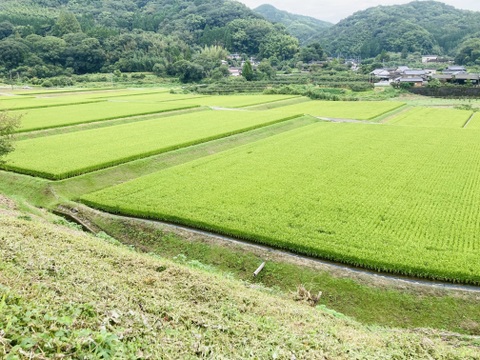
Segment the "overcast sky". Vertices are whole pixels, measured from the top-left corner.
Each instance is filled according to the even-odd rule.
[[[411,2],[413,0],[238,0],[253,9],[258,6],[267,3],[272,5],[279,9],[298,14],[306,15],[327,21],[335,23],[347,17],[357,11],[371,7],[381,5],[386,5],[403,4]],[[453,6],[457,8],[480,11],[480,0],[443,0],[442,2]]]

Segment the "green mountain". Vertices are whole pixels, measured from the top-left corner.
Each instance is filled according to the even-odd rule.
[[[372,57],[380,54],[383,50],[395,52],[411,52],[443,54],[454,54],[455,50],[465,39],[473,34],[480,32],[480,12],[460,10],[440,2],[432,1],[414,1],[405,5],[379,6],[360,11],[341,21],[326,31],[321,33],[313,40],[320,41],[326,49],[333,55]]]
[[[334,24],[311,17],[294,14],[280,10],[269,4],[264,4],[254,9],[254,12],[261,15],[266,19],[274,23],[279,23],[284,25],[289,33],[299,39],[301,44],[307,43],[312,37],[316,36],[332,26]]]
[[[189,69],[201,76],[218,67],[220,59],[210,59],[208,53],[197,57],[206,46],[221,46],[228,51],[263,58],[291,59],[299,50],[298,40],[288,34],[283,26],[275,25],[237,1],[227,0],[108,0],[1,0],[0,5],[0,73],[7,74],[13,72],[32,78],[41,78],[59,75],[80,74],[98,72],[112,72],[116,70],[129,72],[154,70],[174,75],[180,68],[174,64],[183,60],[191,63],[180,63],[182,70]]]

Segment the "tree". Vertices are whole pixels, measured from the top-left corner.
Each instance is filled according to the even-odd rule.
[[[269,79],[271,79],[275,77],[276,76],[276,72],[274,68],[272,67],[271,63],[267,60],[262,60],[262,61],[258,66],[258,71],[265,77]]]
[[[242,68],[242,76],[248,81],[249,81],[253,80],[254,74],[252,66],[250,62],[250,61],[247,60],[244,64]]]
[[[86,38],[79,43],[67,48],[66,52],[67,58],[67,66],[72,67],[76,74],[92,73],[100,71],[106,60],[106,55],[98,40],[94,38]]]
[[[14,32],[14,27],[11,23],[7,21],[4,21],[0,23],[0,40],[5,38],[13,34]]]
[[[66,12],[61,12],[59,17],[54,26],[52,31],[53,35],[61,37],[61,36],[72,33],[77,33],[82,32],[81,27],[77,19],[74,14]]]
[[[480,38],[470,38],[462,43],[459,48],[457,55],[455,58],[455,62],[461,65],[469,65],[480,64]]]
[[[173,64],[173,71],[174,75],[178,76],[180,81],[184,83],[193,82],[199,81],[199,80],[203,79],[204,75],[204,68],[197,64],[190,62],[186,60],[180,60]]]
[[[0,113],[0,163],[5,162],[1,158],[6,155],[14,149],[13,144],[13,134],[15,130],[19,127],[20,123],[20,117],[15,117],[11,115],[4,111]]]
[[[287,60],[293,58],[297,53],[299,48],[299,44],[297,39],[285,34],[271,33],[264,40],[261,44],[259,50],[261,58],[275,58],[279,60]]]
[[[324,51],[321,46],[318,42],[316,42],[300,49],[299,58],[302,62],[310,63],[308,62],[315,61],[320,61],[325,59],[325,56]]]
[[[208,77],[212,71],[220,67],[222,63],[220,62],[227,58],[228,53],[223,47],[214,45],[215,46],[206,46],[198,53],[194,57],[195,63],[203,67],[205,72]]]
[[[17,67],[23,63],[27,56],[29,52],[28,48],[23,42],[10,38],[0,41],[0,65],[2,65],[8,69],[12,69]]]

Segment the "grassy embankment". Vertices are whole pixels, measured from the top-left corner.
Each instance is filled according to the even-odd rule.
[[[292,294],[282,295],[271,289],[232,279],[230,275],[197,261],[173,262],[151,254],[140,254],[105,235],[96,238],[64,226],[50,224],[63,222],[47,214],[47,220],[15,210],[15,204],[2,197],[0,203],[0,274],[2,282],[0,289],[0,356],[7,359],[98,358],[108,359],[157,358],[171,359],[199,357],[241,359],[249,357],[290,359],[295,358],[322,358],[453,359],[479,358],[478,339],[452,336],[428,330],[406,331],[377,327],[366,327],[331,310],[311,307],[312,297],[301,289]]]

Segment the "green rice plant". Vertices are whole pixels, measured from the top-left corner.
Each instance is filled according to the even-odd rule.
[[[97,208],[116,213],[171,222],[209,230],[295,252],[383,272],[480,285],[480,148],[476,132],[459,129],[426,128],[325,122],[311,125],[136,179],[132,181],[83,196],[82,201]]]
[[[398,115],[388,121],[388,124],[394,125],[426,127],[460,128],[464,126],[473,113],[472,111],[440,108],[416,107]]]
[[[7,157],[3,168],[50,179],[60,179],[73,176],[179,148],[223,137],[294,118],[266,112],[226,111],[204,111],[108,127],[18,141],[16,145],[16,150]]]
[[[305,102],[298,104],[286,106],[275,110],[285,113],[301,113],[319,117],[342,119],[371,120],[405,105],[401,102],[383,101],[326,101],[312,100],[314,101]]]
[[[197,105],[189,104],[170,103],[134,104],[127,102],[102,101],[93,103],[36,109],[32,109],[28,111],[15,111],[11,113],[21,116],[22,122],[18,132],[24,132],[73,125],[119,118],[137,116],[164,112],[198,107]]]

